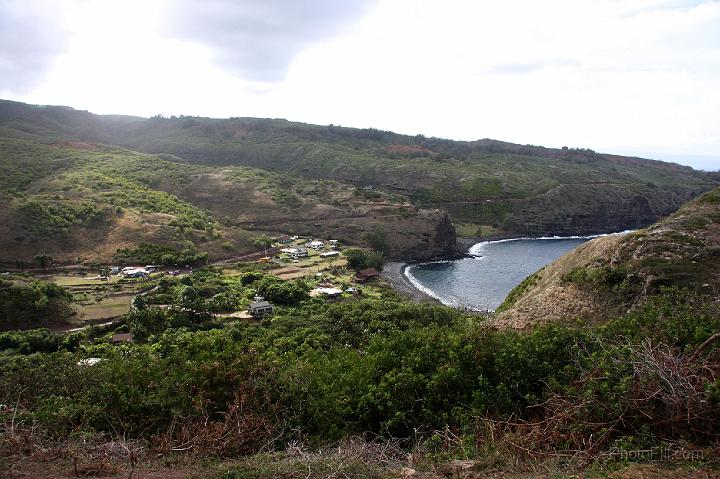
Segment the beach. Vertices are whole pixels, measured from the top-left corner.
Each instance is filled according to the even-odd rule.
[[[410,265],[402,262],[387,262],[381,273],[382,278],[386,280],[391,285],[395,291],[408,297],[415,302],[424,302],[428,301],[438,303],[439,301],[420,290],[413,285],[405,275],[405,269]]]

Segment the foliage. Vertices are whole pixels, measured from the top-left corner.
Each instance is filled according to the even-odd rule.
[[[526,291],[536,285],[542,278],[541,274],[544,268],[541,268],[540,270],[532,274],[526,278],[519,284],[512,289],[503,302],[496,310],[497,314],[511,307],[523,296]]]
[[[256,286],[257,292],[268,300],[272,302],[284,305],[295,305],[307,297],[307,291],[302,287],[301,283],[294,281],[284,281],[274,276],[268,275],[259,281]]]
[[[170,266],[180,266],[201,264],[206,262],[208,255],[204,252],[198,252],[192,244],[181,249],[176,249],[169,245],[145,243],[141,243],[136,249],[121,249],[116,252],[114,259],[122,263],[131,263],[152,264]]]
[[[375,225],[371,231],[366,234],[365,239],[370,245],[374,250],[380,252],[384,254],[387,253],[389,246],[387,242],[387,236],[385,231],[382,225]]]
[[[0,280],[0,330],[4,330],[20,328],[31,328],[55,322],[65,321],[71,314],[70,303],[72,297],[67,291],[53,283],[49,282],[33,280],[16,280],[12,281]]]
[[[20,354],[31,354],[39,352],[48,353],[64,350],[72,352],[78,349],[82,337],[82,333],[67,334],[56,334],[47,329],[36,329],[34,330],[17,331],[0,333],[0,351],[12,350]]]
[[[348,266],[356,270],[359,270],[372,267],[380,271],[383,269],[385,261],[385,257],[382,252],[374,250],[370,251],[358,249],[349,249],[343,252],[348,262]]]
[[[122,426],[129,436],[148,435],[164,441],[184,441],[228,454],[257,451],[275,430],[280,441],[302,438],[323,442],[365,432],[410,438],[421,429],[450,429],[475,435],[479,417],[501,422],[511,418],[515,441],[540,450],[596,444],[592,438],[605,438],[596,447],[608,447],[614,441],[631,436],[651,445],[661,438],[702,443],[716,437],[717,408],[711,400],[718,389],[710,372],[717,364],[688,362],[689,354],[720,327],[717,306],[687,292],[669,289],[638,310],[595,330],[546,325],[527,333],[487,330],[476,318],[443,306],[410,304],[388,298],[329,304],[311,301],[280,311],[273,320],[222,328],[199,315],[191,319],[183,308],[146,308],[130,314],[131,331],[149,343],[110,348],[102,342],[80,346],[75,355],[66,353],[77,348],[41,340],[38,346],[22,346],[24,351],[59,351],[46,354],[0,356],[0,402],[20,399],[19,420],[34,420],[61,435],[71,430],[110,430]],[[175,280],[163,286],[188,306],[211,292],[215,280],[229,281],[226,288],[246,288],[211,269],[191,275],[189,285]],[[688,400],[677,404],[690,410],[682,421],[664,421],[676,397],[653,364],[677,362],[696,383],[684,392]],[[92,367],[77,367],[77,358],[89,355],[108,359]],[[556,431],[551,439],[541,435],[536,424],[548,424]],[[270,288],[278,282],[270,275],[256,281],[259,288]],[[0,343],[17,350],[22,340],[0,336]],[[650,390],[662,392],[655,403],[642,400]],[[227,419],[244,431],[241,436],[231,435]],[[233,437],[229,447],[220,446],[220,437]],[[674,382],[674,387],[688,387],[686,382]]]

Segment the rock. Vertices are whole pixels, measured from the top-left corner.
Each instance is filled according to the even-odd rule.
[[[412,477],[417,475],[417,471],[415,469],[408,467],[402,467],[400,471],[400,477],[406,478],[408,477]]]

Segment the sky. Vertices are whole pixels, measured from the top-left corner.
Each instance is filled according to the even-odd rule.
[[[262,0],[0,0],[0,98],[39,104],[64,105],[101,114],[231,116],[282,118],[310,123],[374,128],[461,140],[486,138],[552,147],[570,146],[674,161],[709,170],[720,170],[720,1],[653,0]]]

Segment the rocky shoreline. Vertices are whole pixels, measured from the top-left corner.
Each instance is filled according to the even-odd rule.
[[[389,283],[395,291],[407,297],[414,302],[427,302],[440,303],[437,299],[418,289],[411,283],[405,274],[405,269],[411,265],[403,262],[389,262],[385,264],[380,276]]]

